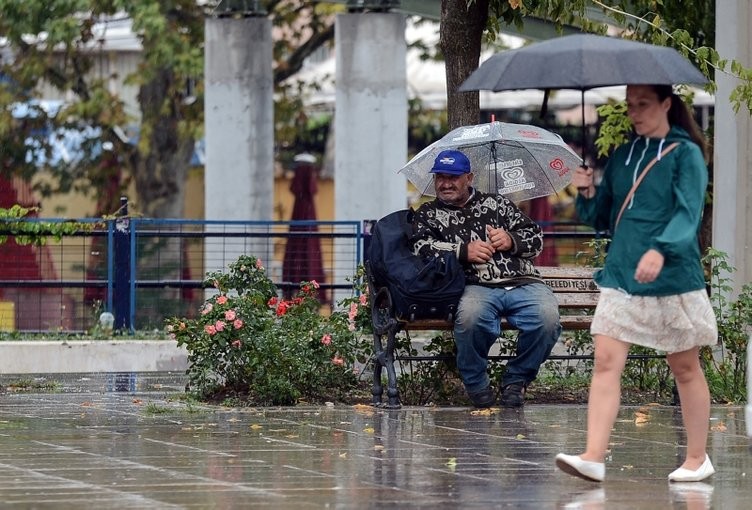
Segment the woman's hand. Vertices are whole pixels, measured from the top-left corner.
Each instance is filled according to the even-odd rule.
[[[591,198],[595,195],[595,190],[593,176],[593,170],[592,168],[580,166],[575,171],[572,177],[572,183],[585,198]]]
[[[635,274],[635,280],[640,283],[650,283],[656,279],[662,269],[664,262],[664,257],[661,253],[654,249],[650,249],[642,256],[637,266]]]

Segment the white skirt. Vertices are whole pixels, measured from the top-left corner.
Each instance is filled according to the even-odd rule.
[[[634,296],[613,288],[602,288],[590,330],[592,335],[604,335],[628,343],[651,348],[668,353],[682,352],[698,346],[715,345],[718,339],[716,318],[705,290],[698,290],[676,295],[656,297],[648,296]]]

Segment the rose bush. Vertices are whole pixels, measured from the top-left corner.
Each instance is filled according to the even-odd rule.
[[[329,314],[321,314],[321,305],[316,298],[316,281],[301,282],[299,293],[290,300],[281,299],[275,286],[266,273],[261,260],[251,256],[243,256],[229,266],[229,272],[215,272],[207,275],[205,285],[216,289],[215,293],[206,299],[195,318],[171,318],[166,321],[169,334],[188,350],[188,373],[192,390],[204,398],[214,398],[221,395],[242,398],[255,405],[290,405],[302,400],[317,401],[342,399],[358,385],[356,368],[369,358],[370,343],[361,339],[362,327],[371,323],[365,294],[357,295],[361,284],[354,284],[354,296],[340,302],[338,308]]]

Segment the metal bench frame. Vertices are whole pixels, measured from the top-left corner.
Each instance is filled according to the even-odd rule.
[[[401,404],[397,384],[397,378],[394,366],[396,335],[402,331],[453,331],[453,323],[442,320],[429,319],[410,321],[402,321],[395,318],[391,297],[387,288],[377,286],[366,262],[366,268],[372,316],[374,351],[373,370],[372,403],[375,407],[400,408]],[[562,330],[589,330],[592,318],[592,313],[597,303],[599,292],[593,280],[594,268],[550,267],[537,267],[544,281],[553,291],[558,300],[562,326]],[[384,388],[381,380],[383,368],[387,371],[387,403],[382,402]],[[420,361],[441,359],[436,356],[421,356]],[[502,320],[502,330],[514,329],[507,323]]]

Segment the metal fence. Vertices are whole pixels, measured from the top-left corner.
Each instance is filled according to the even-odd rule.
[[[210,289],[202,288],[207,272],[225,269],[241,255],[254,255],[262,260],[269,276],[283,294],[295,292],[301,280],[315,279],[321,284],[321,302],[332,305],[353,293],[352,279],[363,260],[373,221],[219,221],[143,219],[126,216],[110,220],[84,219],[77,221],[90,226],[57,241],[47,237],[43,245],[18,245],[12,236],[0,246],[0,329],[28,332],[86,332],[96,326],[103,311],[114,313],[116,329],[139,330],[162,329],[165,317],[195,315]],[[598,236],[592,229],[566,222],[543,224],[544,234],[549,243],[544,250],[555,251],[555,265],[572,266],[591,257],[590,241]],[[12,233],[0,223],[0,236]],[[30,219],[24,221],[63,221]]]

